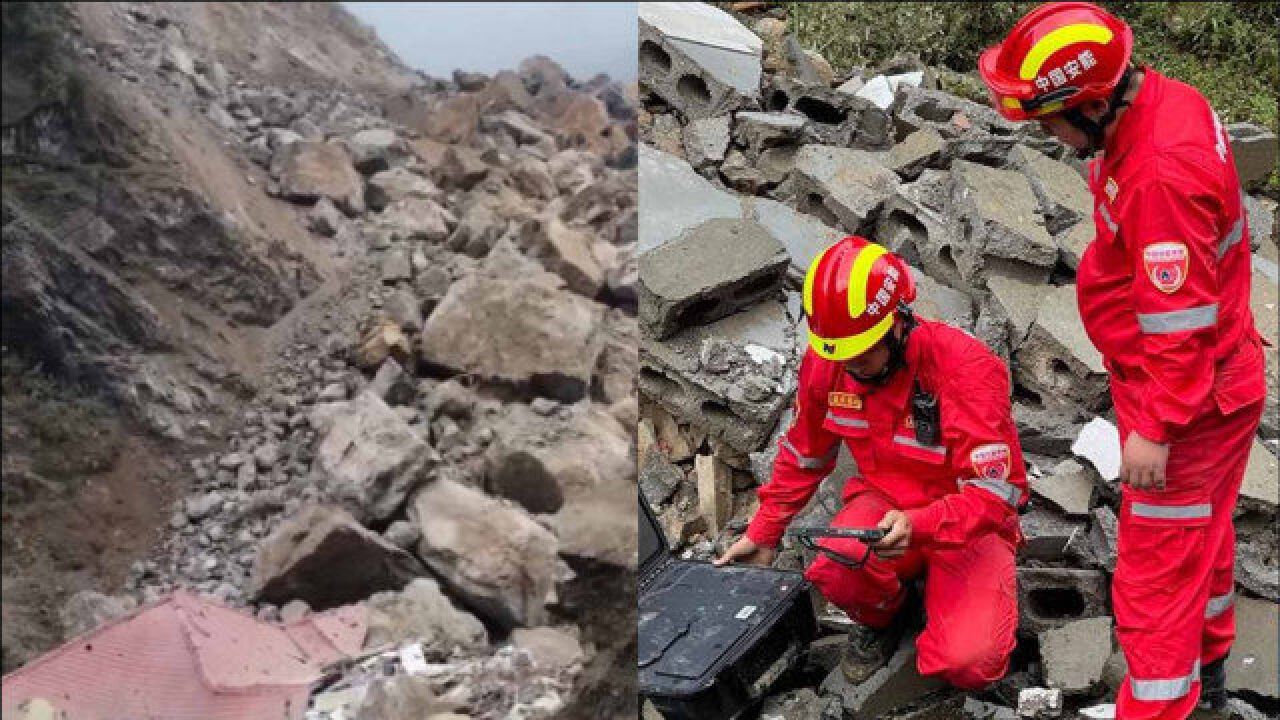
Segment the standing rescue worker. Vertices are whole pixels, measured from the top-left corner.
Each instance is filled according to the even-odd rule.
[[[843,487],[843,508],[831,522],[835,528],[883,528],[886,537],[869,546],[856,539],[824,539],[818,545],[854,560],[852,568],[823,552],[804,574],[827,599],[856,621],[840,663],[845,675],[854,684],[868,678],[894,651],[902,624],[894,619],[907,594],[909,580],[923,574],[926,627],[917,640],[918,670],[966,689],[981,689],[1006,673],[1018,623],[1014,551],[1021,540],[1017,510],[1027,497],[1025,468],[1011,412],[1008,368],[975,337],[943,323],[916,319],[909,308],[916,289],[908,267],[900,258],[860,237],[848,237],[825,249],[812,263],[805,278],[803,300],[811,344],[800,365],[794,423],[781,439],[771,481],[758,490],[760,507],[743,536],[715,562],[771,563],[784,530],[835,466],[840,441],[846,443],[861,472]]]
[[[1094,197],[1096,234],[1078,266],[1078,306],[1088,334],[1105,359],[1123,447],[1121,479],[1124,483],[1112,594],[1117,634],[1128,663],[1128,673],[1117,695],[1117,719],[1185,719],[1198,705],[1220,710],[1226,703],[1224,662],[1234,638],[1232,514],[1262,410],[1265,391],[1262,344],[1248,306],[1251,276],[1249,234],[1229,141],[1215,112],[1195,89],[1146,67],[1131,67],[1132,32],[1125,23],[1090,3],[1066,2],[1041,5],[1017,23],[1002,44],[984,51],[978,65],[998,111],[1013,121],[1032,120],[1083,155],[1103,151],[1089,166],[1089,184]]]

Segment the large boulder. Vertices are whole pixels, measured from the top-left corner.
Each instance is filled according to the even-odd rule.
[[[350,157],[340,145],[316,141],[297,141],[287,145],[279,152],[280,162],[279,184],[281,196],[292,201],[312,203],[326,196],[348,215],[357,215],[365,211],[363,179],[352,165]]]
[[[557,539],[519,507],[489,496],[480,491],[449,480],[439,480],[423,488],[410,502],[409,517],[422,531],[417,553],[434,573],[441,578],[453,594],[486,619],[502,627],[542,625],[547,618],[545,605],[553,589],[557,570]]]
[[[321,484],[345,507],[362,520],[385,521],[392,516],[438,458],[435,453],[413,429],[375,393],[365,392],[335,408],[324,408],[318,411],[312,423],[321,433],[312,470]]]
[[[515,251],[495,252],[516,259],[499,261],[491,255],[490,262],[474,273],[454,283],[428,319],[422,333],[421,354],[423,361],[461,373],[469,373],[521,386],[550,397],[570,402],[585,396],[604,340],[599,331],[604,307],[564,290],[559,279],[520,257]],[[500,269],[500,263],[512,265],[512,269]]]
[[[339,508],[317,505],[309,505],[280,525],[260,546],[247,593],[260,601],[281,605],[293,600],[303,600],[314,609],[326,609],[362,600],[377,592],[399,590],[415,577],[425,574],[425,570],[414,556],[386,542],[377,534],[361,526],[350,514]]]

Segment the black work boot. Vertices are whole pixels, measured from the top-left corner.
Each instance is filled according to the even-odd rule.
[[[1207,710],[1222,711],[1227,710],[1228,698],[1226,687],[1225,656],[1203,666],[1200,671],[1201,689],[1199,708]]]
[[[902,634],[902,623],[895,621],[888,628],[876,629],[860,624],[855,624],[850,631],[840,659],[840,668],[846,680],[850,683],[856,685],[866,681],[869,677],[886,664],[896,649]]]

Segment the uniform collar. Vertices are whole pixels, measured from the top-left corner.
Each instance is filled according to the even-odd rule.
[[[922,346],[926,341],[926,321],[919,321],[908,340],[904,360],[904,367],[897,370],[886,385],[863,384],[842,368],[841,369],[850,390],[879,405],[886,405],[893,409],[902,410],[907,407],[914,382],[917,376],[922,354]]]
[[[1153,103],[1163,77],[1149,66],[1143,65],[1140,69],[1143,74],[1142,86],[1120,119],[1114,133],[1104,148],[1106,165],[1115,167],[1129,150],[1134,146],[1142,131],[1141,126],[1146,125],[1146,115]]]

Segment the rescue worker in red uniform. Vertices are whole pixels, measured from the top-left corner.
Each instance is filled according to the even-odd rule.
[[[1266,393],[1262,344],[1249,308],[1251,268],[1249,233],[1230,144],[1217,115],[1199,92],[1148,67],[1131,67],[1132,32],[1124,22],[1089,3],[1066,2],[1041,5],[1017,23],[1003,43],[983,52],[978,65],[997,109],[1010,120],[1038,120],[1046,131],[1083,154],[1103,152],[1088,166],[1097,235],[1078,264],[1078,308],[1089,336],[1104,358],[1123,447],[1118,552],[1112,592],[1117,635],[1128,663],[1128,674],[1117,693],[1117,719],[1186,719],[1198,706],[1219,710],[1226,705],[1224,662],[1234,638],[1233,582],[1234,536],[1232,516]]]
[[[901,633],[901,622],[894,622],[913,578],[923,575],[926,627],[916,641],[918,670],[966,689],[980,689],[1006,674],[1018,622],[1014,550],[1021,541],[1017,510],[1027,499],[1025,468],[1011,411],[1009,374],[1005,365],[976,338],[947,324],[914,318],[909,306],[916,293],[910,270],[901,259],[861,237],[848,237],[827,248],[809,267],[802,295],[811,344],[800,365],[793,423],[781,439],[771,481],[758,490],[759,508],[746,531],[716,562],[772,563],[782,533],[835,466],[839,443],[845,442],[861,471],[842,489],[843,509],[831,520],[834,528],[882,528],[887,536],[869,546],[858,539],[823,539],[819,545],[856,561],[852,568],[823,553],[808,568],[805,575],[827,599],[856,621],[840,664],[849,682],[862,682],[889,658]]]

